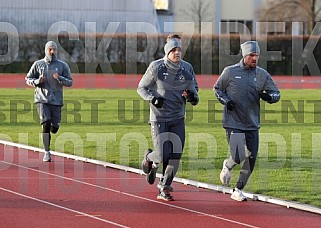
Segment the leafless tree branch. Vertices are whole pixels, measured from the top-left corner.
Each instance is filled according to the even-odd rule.
[[[286,22],[297,21],[301,21],[306,23],[308,28],[307,32],[311,32],[316,22],[320,19],[321,9],[321,0],[269,0],[264,8],[262,8],[257,11],[259,20],[262,21],[282,21]]]

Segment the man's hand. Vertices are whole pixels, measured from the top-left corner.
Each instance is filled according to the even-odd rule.
[[[182,93],[182,95],[186,100],[187,98],[187,93],[185,89]]]
[[[194,92],[190,91],[191,90],[186,90],[186,94],[187,94],[186,98],[187,102],[196,102],[197,100],[196,96],[195,96]]]
[[[151,101],[152,104],[157,108],[162,108],[164,103],[165,99],[161,97],[156,98],[155,96]]]
[[[39,80],[39,84],[44,82],[46,79],[44,76],[45,75],[40,75]]]
[[[234,101],[231,100],[227,102],[226,105],[228,111],[230,111],[234,110],[235,106],[236,105]]]
[[[57,79],[59,78],[59,75],[56,71],[53,75],[54,78]]]
[[[269,94],[265,93],[261,92],[263,93],[259,93],[260,98],[265,101],[269,102],[273,99],[272,98]]]

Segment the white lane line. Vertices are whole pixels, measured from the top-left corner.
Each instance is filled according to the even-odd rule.
[[[209,217],[228,222],[253,228],[259,228],[259,227],[244,223],[214,215],[201,212],[183,207],[178,206],[171,204],[169,204],[162,202],[150,199],[136,195],[105,187],[85,182],[79,180],[66,177],[46,172],[20,165],[3,161],[0,161],[1,162],[21,168],[22,168],[33,171],[60,178],[82,184],[101,189],[124,195],[131,197],[140,199],[145,201],[149,201],[155,203],[178,209],[196,214]]]
[[[243,192],[246,197],[253,200],[280,206],[296,209],[303,211],[321,214],[321,208],[307,204],[303,204],[296,201],[291,201],[272,197],[260,194],[255,194],[247,192]],[[52,151],[52,154],[58,157],[80,161],[105,167],[112,168],[123,171],[128,172],[144,175],[143,170],[135,168],[116,164],[104,161],[92,159],[75,155],[68,154],[55,151]],[[232,194],[233,190],[230,188],[225,186],[206,183],[201,182],[178,177],[174,177],[174,182],[182,184],[196,187],[218,192]],[[36,152],[45,153],[44,149],[40,149],[40,148],[12,142],[8,141],[0,140],[0,144],[2,144],[5,146],[9,146],[28,150]],[[157,177],[161,177],[160,173],[156,173]]]
[[[146,179],[142,177],[140,178],[107,178],[109,177],[103,178],[85,178],[82,177],[78,179],[85,180],[140,180],[144,179],[144,180]],[[23,179],[34,180],[39,180],[44,179],[48,180],[51,179],[55,179],[54,177],[50,178],[36,177],[30,177],[26,178],[20,177],[1,176],[0,175],[0,180],[3,179],[20,179],[25,180]]]
[[[26,195],[20,193],[7,189],[0,187],[0,190],[16,195],[29,199],[45,204],[61,209],[75,213],[79,216],[89,217],[90,218],[113,225],[118,226],[116,227],[128,228],[128,227],[111,221],[100,218],[97,217],[83,212],[72,209],[59,205],[46,201],[36,198]]]

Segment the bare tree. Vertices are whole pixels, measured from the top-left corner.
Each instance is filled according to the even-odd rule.
[[[259,20],[262,21],[268,21],[291,22],[304,22],[306,27],[305,31],[310,34],[317,21],[319,21],[321,17],[321,0],[267,0],[265,5],[257,11]]]
[[[200,35],[201,33],[201,23],[204,22],[211,22],[212,20],[212,10],[211,5],[209,0],[192,0],[189,5],[188,3],[181,11],[185,16],[185,17],[188,21],[192,21],[195,22],[195,31],[197,31]]]
[[[192,39],[188,40],[183,37],[182,41],[183,47],[187,48],[185,54],[186,52],[185,60],[191,63],[193,66],[195,73],[212,73],[212,54],[211,50],[212,50],[211,42],[208,42],[209,48],[204,48],[204,44],[201,38],[201,33],[206,34],[209,32],[205,29],[209,29],[212,34],[212,27],[206,27],[202,29],[202,22],[213,22],[213,0],[182,0],[180,1],[176,0],[175,4],[179,17],[179,21],[190,22],[194,22],[194,31]]]

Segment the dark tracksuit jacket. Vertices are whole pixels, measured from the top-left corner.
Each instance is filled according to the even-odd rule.
[[[149,66],[139,83],[137,91],[140,96],[145,100],[151,102],[154,97],[161,97],[165,99],[164,104],[162,108],[157,108],[150,102],[150,119],[153,142],[155,150],[152,153],[148,154],[148,158],[155,163],[163,162],[163,168],[161,182],[164,185],[171,185],[171,184],[179,166],[179,162],[184,147],[185,135],[185,126],[184,122],[186,101],[182,94],[184,90],[190,90],[195,94],[196,101],[190,103],[195,106],[199,100],[196,88],[195,87],[195,77],[187,70],[183,67],[182,63],[178,64],[174,64],[165,58],[151,62]],[[167,140],[170,140],[173,144],[173,148],[171,153],[171,147]],[[177,142],[177,135],[180,140],[181,141]],[[163,139],[164,133],[167,136]]]
[[[260,127],[260,99],[259,95],[263,90],[273,97],[271,103],[275,103],[279,101],[280,97],[279,89],[268,72],[259,67],[253,69],[245,66],[242,59],[239,63],[225,68],[220,76],[214,86],[214,91],[217,98],[224,106],[227,102],[231,100],[235,102],[236,106],[233,111],[228,111],[225,105],[223,112],[223,127],[228,128],[244,130],[258,130]]]
[[[53,105],[63,105],[63,86],[71,87],[73,82],[69,66],[64,62],[56,58],[57,57],[53,58],[51,62],[48,61],[46,57],[45,58],[38,60],[34,62],[26,76],[25,81],[26,79],[26,84],[30,86],[35,87],[34,102],[37,103],[45,103]],[[42,75],[48,79],[44,82],[39,84],[39,77]],[[58,80],[53,78],[53,73],[58,72],[59,76]]]
[[[197,98],[197,102],[193,102],[195,106],[198,102],[198,94],[195,88],[194,83],[195,77],[183,67],[174,65],[164,59],[160,59],[152,62],[149,66],[139,83],[137,91],[140,96],[145,100],[150,102],[154,97],[161,97],[165,99],[163,108],[159,109],[150,103],[150,121],[157,121],[162,122],[171,121],[179,119],[184,118],[185,114],[185,104],[186,106],[185,98],[181,96],[184,90],[189,90],[193,92]]]
[[[245,160],[240,171],[240,174],[236,186],[239,189],[243,189],[253,171],[258,151],[259,141],[259,136],[258,131],[260,127],[260,98],[259,93],[264,91],[272,97],[272,100],[268,103],[274,103],[279,101],[280,97],[280,93],[277,86],[272,79],[271,75],[266,71],[260,67],[252,68],[245,66],[242,59],[239,63],[225,68],[220,76],[214,86],[214,91],[217,98],[224,105],[223,114],[223,127],[226,129],[227,137],[230,147],[230,156],[225,165],[231,169],[240,162],[239,158],[237,155],[237,147],[231,146],[230,139],[232,132],[237,133],[245,133],[246,152],[245,156],[249,158]],[[235,109],[229,112],[226,107],[227,102],[231,100],[235,102]]]

